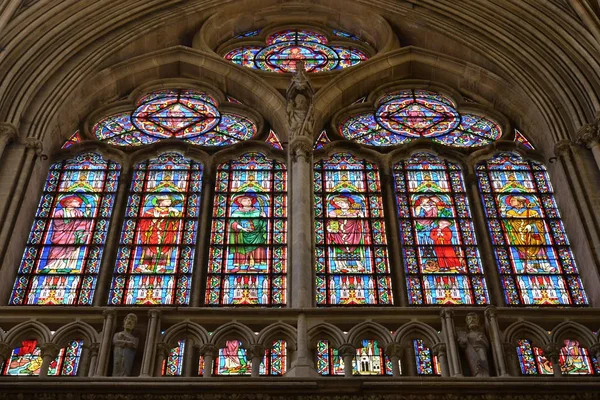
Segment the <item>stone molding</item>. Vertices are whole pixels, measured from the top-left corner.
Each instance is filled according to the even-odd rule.
[[[3,122],[4,123],[0,123],[0,143],[3,142],[6,144],[13,140],[15,140],[18,136],[18,132],[17,128],[13,125],[9,123]]]
[[[594,122],[583,125],[576,133],[576,137],[574,142],[579,145],[589,148],[599,143],[600,139],[600,113],[598,113],[596,117]]]

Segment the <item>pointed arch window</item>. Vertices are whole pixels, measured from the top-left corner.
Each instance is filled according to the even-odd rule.
[[[202,183],[202,167],[200,163],[191,160],[176,152],[170,152],[137,164],[134,172],[123,225],[112,284],[109,296],[109,305],[189,305],[191,281],[195,250]]]
[[[417,153],[410,158],[394,165],[394,178],[400,226],[401,243],[407,278],[410,305],[470,305],[487,304],[489,300],[471,215],[468,199],[466,194],[460,167],[454,164],[428,153]]]
[[[496,260],[501,277],[506,303],[510,305],[587,305],[588,303],[571,249],[554,197],[553,190],[546,169],[542,164],[527,160],[515,153],[500,153],[488,161],[480,163],[477,167],[480,191],[484,204]]]
[[[284,164],[259,153],[247,153],[237,159],[219,165],[217,172],[207,284],[205,301],[207,305],[282,306],[286,304],[287,237],[287,172]]]
[[[315,190],[316,271],[317,302],[319,306],[329,305],[393,305],[392,290],[379,173],[376,165],[368,161],[360,159],[349,153],[337,153],[330,158],[316,163],[314,176]]]
[[[70,159],[55,163],[50,168],[45,187],[27,243],[10,301],[14,305],[91,305],[103,252],[120,171],[119,164],[104,159],[99,153],[85,153]]]
[[[32,339],[22,341],[21,346],[14,349],[9,357],[5,362],[2,371],[2,375],[9,376],[39,376],[43,360],[37,340]],[[75,376],[77,375],[83,347],[83,340],[73,340],[65,347],[60,350],[56,358],[50,362],[48,370],[48,376]]]
[[[356,354],[353,360],[352,370],[354,375],[393,375],[393,368],[391,359],[385,355],[377,340],[362,340],[362,346],[356,349]],[[344,364],[343,357],[339,355],[339,351],[331,346],[328,340],[321,340],[317,342],[317,371],[320,375],[327,376],[335,376],[344,375]]]
[[[238,376],[251,375],[252,369],[252,363],[251,359],[248,355],[248,350],[244,348],[242,342],[237,340],[231,340],[226,342],[225,347],[220,349],[218,355],[215,359],[213,367],[213,374],[219,376]],[[274,340],[270,348],[265,349],[265,353],[261,361],[259,369],[259,375],[264,376],[283,376],[287,371],[287,344],[285,340]],[[204,375],[204,357],[200,357],[199,374]]]

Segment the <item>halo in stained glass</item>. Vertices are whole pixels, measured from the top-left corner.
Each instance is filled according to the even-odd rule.
[[[356,48],[342,45],[330,46],[326,37],[322,34],[308,30],[292,30],[277,31],[266,38],[266,47],[262,47],[251,44],[235,48],[226,53],[224,58],[242,66],[265,71],[282,73],[295,71],[297,62],[303,61],[307,72],[321,72],[350,67],[367,60],[367,54]],[[343,39],[354,40],[345,37]]]
[[[339,127],[340,134],[350,140],[369,145],[386,147],[406,143],[419,138],[429,138],[441,144],[456,147],[476,147],[486,145],[500,138],[502,132],[498,124],[488,118],[470,113],[461,114],[457,111],[455,103],[449,98],[441,94],[424,90],[403,89],[383,96],[377,102],[377,108],[375,112],[364,112],[350,116]]]
[[[183,89],[155,91],[143,97],[136,103],[137,107],[132,113],[122,112],[104,118],[95,125],[92,132],[99,140],[121,146],[138,146],[150,144],[165,139],[178,139],[202,146],[225,146],[249,139],[256,134],[257,130],[256,124],[246,117],[238,114],[222,113],[218,110],[218,103],[215,98],[205,92]]]

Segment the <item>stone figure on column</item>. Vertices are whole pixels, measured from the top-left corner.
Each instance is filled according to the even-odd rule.
[[[469,313],[466,318],[466,322],[468,330],[467,332],[458,332],[458,343],[464,350],[472,376],[477,377],[490,377],[490,372],[488,357],[488,351],[490,347],[490,343],[483,330],[480,324],[480,319],[478,315],[474,313]]]
[[[312,137],[314,123],[312,113],[312,98],[314,94],[314,90],[306,74],[303,62],[299,61],[297,64],[297,69],[287,90],[286,96],[287,100],[287,108],[288,120],[290,128],[290,132],[289,139],[292,140],[297,137]]]
[[[112,376],[131,376],[131,372],[135,358],[138,345],[138,338],[133,335],[133,331],[137,323],[137,316],[134,314],[129,314],[124,318],[123,325],[123,330],[115,334],[113,338],[113,365]]]

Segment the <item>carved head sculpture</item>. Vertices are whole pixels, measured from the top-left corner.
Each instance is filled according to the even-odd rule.
[[[132,332],[135,327],[137,323],[137,316],[134,314],[130,313],[124,318],[123,323],[124,330],[128,332]]]
[[[479,330],[480,328],[480,319],[478,314],[474,313],[468,313],[466,317],[466,323],[469,330]]]
[[[294,100],[295,102],[296,108],[300,110],[303,110],[307,108],[307,99],[304,95],[300,94],[297,94]]]

